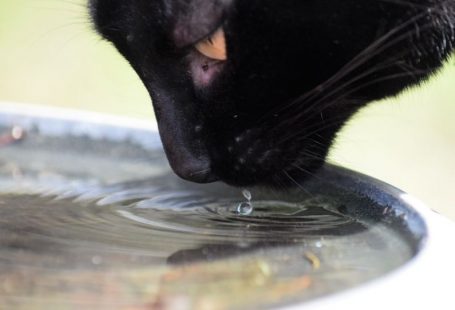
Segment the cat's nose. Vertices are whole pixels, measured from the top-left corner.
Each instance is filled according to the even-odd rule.
[[[163,114],[159,122],[160,134],[164,149],[169,163],[173,171],[180,177],[185,180],[198,183],[210,183],[218,180],[211,167],[211,161],[204,145],[196,136],[194,132],[187,130],[185,124],[188,119],[182,118],[176,121],[174,120],[171,122],[164,118],[167,116]]]
[[[204,130],[204,119],[199,110],[198,103],[194,97],[193,88],[188,86],[180,76],[169,70],[167,65],[161,67],[157,65],[155,71],[164,70],[168,71],[155,74],[149,80],[145,79],[145,83],[153,99],[153,104],[158,125],[159,132],[166,156],[171,167],[176,174],[183,179],[198,183],[210,183],[218,180],[211,168],[212,162],[206,144],[207,137],[208,133]]]
[[[172,165],[172,162],[171,164],[174,171],[179,177],[188,181],[199,183],[209,183],[214,182],[219,180],[212,171],[210,167],[210,161],[202,159],[190,158]]]

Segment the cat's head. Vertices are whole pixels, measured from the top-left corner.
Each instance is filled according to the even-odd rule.
[[[236,185],[293,183],[297,175],[309,175],[322,164],[335,134],[350,116],[369,101],[393,95],[408,86],[419,82],[440,66],[452,50],[454,42],[455,5],[452,0],[251,0],[91,0],[90,7],[96,29],[122,53],[140,76],[151,96],[166,154],[174,171],[183,178],[198,182],[220,180]]]

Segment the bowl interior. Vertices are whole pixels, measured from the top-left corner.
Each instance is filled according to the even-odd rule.
[[[157,133],[150,129],[88,121],[88,117],[68,119],[52,115],[40,116],[8,111],[0,113],[0,263],[0,271],[4,285],[0,286],[0,294],[6,305],[33,309],[54,307],[77,308],[82,306],[181,309],[209,307],[215,309],[275,307],[309,300],[360,285],[395,270],[412,259],[422,247],[426,236],[426,227],[419,214],[399,198],[399,191],[378,181],[342,168],[327,165],[308,181],[293,189],[250,188],[240,189],[221,184],[199,185],[179,180],[170,170],[160,146]]]

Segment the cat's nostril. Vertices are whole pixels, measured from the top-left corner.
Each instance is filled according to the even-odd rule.
[[[188,181],[199,183],[209,183],[214,182],[219,180],[213,173],[210,167],[210,162],[203,160],[188,160],[173,167],[176,174],[180,177]]]

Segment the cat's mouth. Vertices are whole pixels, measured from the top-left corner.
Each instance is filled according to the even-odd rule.
[[[201,88],[209,86],[216,77],[222,71],[227,60],[226,42],[224,30],[220,27],[207,37],[197,42],[193,45],[193,49],[188,56],[190,74],[195,86]]]

